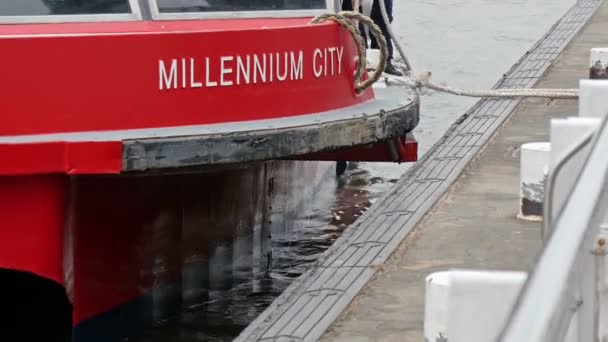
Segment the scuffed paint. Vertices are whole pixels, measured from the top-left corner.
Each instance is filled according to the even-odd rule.
[[[539,183],[529,182],[522,182],[521,187],[520,213],[518,216],[523,219],[542,220],[544,203],[544,193],[545,185],[548,173],[548,169],[545,167],[543,179]]]
[[[589,79],[608,79],[608,48],[592,48],[590,55],[590,64]]]
[[[537,221],[542,220],[543,210],[545,182],[549,171],[548,167],[551,148],[551,143],[546,143],[537,142],[535,143],[529,143],[522,145],[520,187],[520,208],[517,216],[519,219]]]
[[[542,203],[544,196],[544,186],[545,180],[543,179],[541,183],[522,183],[521,192],[522,197],[527,200]]]
[[[608,63],[604,63],[600,60],[596,60],[591,64],[589,75],[590,75],[590,79],[608,79]]]

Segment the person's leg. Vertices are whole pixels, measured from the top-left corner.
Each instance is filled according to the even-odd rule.
[[[371,14],[371,18],[380,28],[383,34],[387,41],[388,56],[389,60],[393,58],[393,45],[391,40],[389,39],[390,35],[384,21],[378,0],[374,0]],[[393,0],[385,0],[386,8],[390,23],[393,21]],[[371,49],[378,49],[379,47],[375,37],[371,34]]]
[[[342,10],[345,11],[353,11],[352,0],[343,0],[342,5]],[[364,40],[366,49],[368,46],[367,37],[365,29],[365,26],[361,23],[359,23],[359,29],[360,33]],[[360,14],[362,12],[362,8],[360,6],[359,10]]]
[[[390,33],[388,32],[388,28],[384,21],[380,7],[380,4],[378,0],[374,0],[371,15],[371,19],[380,27],[381,31],[387,42],[388,57],[385,71],[386,73],[400,76],[404,75],[392,64],[393,57],[393,53],[394,49],[392,40],[390,38]],[[385,4],[390,24],[393,20],[393,0],[385,0]],[[377,42],[373,35],[371,35],[371,48],[378,49],[379,47]]]

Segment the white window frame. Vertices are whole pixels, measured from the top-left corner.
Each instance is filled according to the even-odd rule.
[[[306,17],[313,17],[320,14],[326,13],[329,11],[334,12],[336,8],[336,4],[338,0],[325,0],[326,7],[322,9],[308,10],[285,10],[263,11],[228,11],[206,12],[165,13],[160,13],[157,0],[148,0],[148,2],[151,14],[153,20],[182,20],[205,19],[226,19],[257,18],[283,18]]]
[[[80,14],[58,15],[34,15],[12,16],[4,16],[0,15],[0,24],[18,24],[41,23],[63,23],[86,22],[98,22],[121,21],[136,21],[142,19],[142,13],[139,2],[138,0],[127,0],[131,8],[131,13],[111,14]]]

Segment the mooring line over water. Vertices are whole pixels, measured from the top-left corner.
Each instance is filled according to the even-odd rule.
[[[276,341],[286,336],[296,341],[317,341],[354,299],[419,222],[451,186],[471,160],[479,153],[521,102],[523,98],[519,98],[484,99],[477,102],[401,179],[395,186],[380,197],[368,211],[351,226],[344,233],[305,274],[300,277],[239,335],[236,341]],[[591,17],[603,0],[580,0],[567,11],[562,17],[497,83],[495,87],[532,87],[554,62],[573,38]]]
[[[380,29],[371,18],[357,11],[344,11],[320,15],[314,18],[311,23],[315,24],[329,20],[335,21],[348,30],[356,45],[359,56],[359,62],[355,71],[354,86],[357,93],[361,93],[371,86],[381,78],[386,68],[388,57],[387,39],[392,39],[404,63],[395,63],[403,72],[404,76],[387,76],[401,81],[415,90],[418,95],[422,94],[424,89],[430,89],[459,96],[482,98],[519,98],[536,97],[556,99],[579,99],[579,88],[565,89],[515,88],[506,88],[483,90],[475,90],[459,88],[439,84],[432,81],[430,71],[415,73],[400,42],[394,33],[389,19],[384,0],[379,0],[382,16],[390,37],[385,38]],[[360,33],[357,22],[361,22],[366,25],[377,40],[380,51],[379,63],[370,78],[361,82],[367,64],[365,39]]]

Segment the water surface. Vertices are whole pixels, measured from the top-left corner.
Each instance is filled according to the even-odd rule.
[[[346,227],[354,221],[407,170],[408,166],[389,163],[352,163],[344,176],[336,180],[331,164],[314,176],[309,191],[295,192],[290,190],[296,180],[282,180],[283,184],[274,184],[275,192],[269,212],[269,228],[271,233],[266,252],[258,253],[255,272],[250,269],[240,272],[237,267],[204,306],[186,314],[175,323],[149,334],[148,341],[230,341],[260,313],[298,276],[332,244]],[[482,89],[489,88],[574,4],[573,0],[400,0],[395,3],[395,30],[403,42],[413,66],[418,70],[431,70],[435,81],[444,81],[453,86]],[[420,154],[426,152],[444,133],[447,128],[474,103],[476,99],[433,93],[422,98],[421,123],[414,133],[420,144]],[[224,259],[234,260],[236,255],[255,256],[241,247],[255,245],[248,237],[240,237],[230,246],[223,246],[218,255],[224,255]],[[222,267],[221,261],[215,261],[214,267]],[[233,261],[229,266],[235,268]]]

